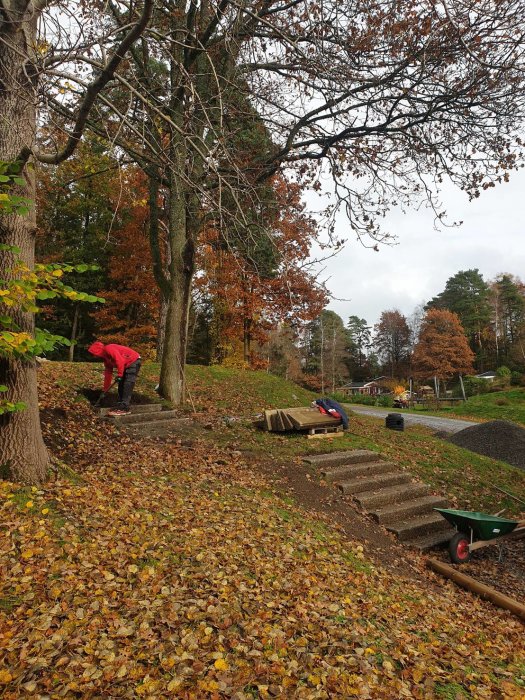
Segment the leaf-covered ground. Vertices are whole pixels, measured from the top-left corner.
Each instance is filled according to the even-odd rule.
[[[241,451],[198,440],[190,446],[142,440],[135,442],[99,422],[72,386],[94,375],[66,365],[46,365],[41,378],[46,438],[57,456],[71,467],[39,490],[0,482],[2,510],[0,537],[0,697],[5,698],[271,698],[521,698],[525,696],[524,626],[508,613],[500,611],[422,570],[419,582],[397,577],[369,563],[360,542],[348,542],[341,533],[272,493],[263,477],[250,468]]]

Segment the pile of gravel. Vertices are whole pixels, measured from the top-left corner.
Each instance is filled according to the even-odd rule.
[[[449,437],[449,441],[461,447],[472,451],[510,464],[525,470],[525,429],[514,423],[502,420],[495,420],[469,427],[458,432]]]

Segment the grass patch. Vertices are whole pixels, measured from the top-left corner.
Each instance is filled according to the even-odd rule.
[[[15,608],[19,606],[24,601],[20,598],[15,595],[8,595],[6,596],[0,597],[0,611],[2,612],[9,613]]]
[[[345,551],[342,556],[343,558],[354,570],[362,573],[371,574],[374,570],[372,565],[364,559],[357,558],[357,555],[349,551]]]
[[[451,412],[453,415],[477,418],[478,419],[493,420],[497,419],[506,420],[525,425],[525,390],[520,388],[480,395],[469,398],[467,402],[459,404],[453,408]]]
[[[73,469],[63,462],[56,460],[55,463],[58,473],[62,478],[66,479],[75,485],[85,485],[87,482],[77,473]]]
[[[437,697],[446,700],[461,700],[473,697],[462,686],[457,683],[446,683],[444,684],[436,684],[434,688]]]

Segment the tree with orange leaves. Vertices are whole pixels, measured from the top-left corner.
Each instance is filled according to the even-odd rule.
[[[112,233],[113,242],[112,253],[108,263],[108,286],[99,293],[106,299],[105,305],[93,314],[99,330],[98,337],[106,343],[120,343],[129,344],[140,351],[143,356],[153,355],[156,346],[160,304],[158,290],[153,277],[151,255],[148,238],[148,197],[144,174],[135,167],[126,170],[123,174],[125,181],[123,190],[129,194],[122,225]]]
[[[473,366],[474,354],[470,348],[465,333],[458,316],[454,313],[447,310],[431,309],[427,313],[423,321],[419,339],[415,347],[412,360],[415,374],[419,377],[426,378],[434,376],[445,381],[456,375],[473,373]]]
[[[221,362],[233,357],[239,362],[253,366],[259,362],[253,347],[261,347],[267,340],[270,332],[282,323],[294,328],[317,317],[327,303],[328,295],[325,289],[308,270],[306,265],[312,241],[316,239],[315,221],[305,214],[299,185],[287,182],[281,175],[272,179],[271,198],[267,201],[264,228],[258,232],[247,231],[245,237],[228,237],[218,229],[209,227],[203,233],[202,257],[199,261],[202,272],[196,277],[196,287],[205,297],[213,300],[214,310],[212,324],[215,358]]]

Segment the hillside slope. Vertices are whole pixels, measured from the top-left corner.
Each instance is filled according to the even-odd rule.
[[[460,416],[466,416],[488,420],[509,420],[525,426],[525,389],[519,388],[501,391],[470,397],[466,403],[460,403],[451,410],[451,413]]]
[[[46,439],[63,463],[57,478],[38,490],[0,482],[3,527],[0,536],[1,591],[0,596],[0,686],[5,700],[23,697],[76,698],[264,698],[522,698],[524,693],[523,626],[513,617],[422,571],[419,580],[399,578],[371,564],[359,542],[348,542],[340,532],[274,494],[263,477],[251,470],[241,450],[200,440],[184,445],[179,441],[133,441],[98,420],[75,388],[94,378],[84,367],[50,363],[41,372],[41,394]],[[211,411],[210,380],[206,376],[205,400]],[[216,390],[226,400],[225,384]],[[241,388],[240,403],[247,404]]]

